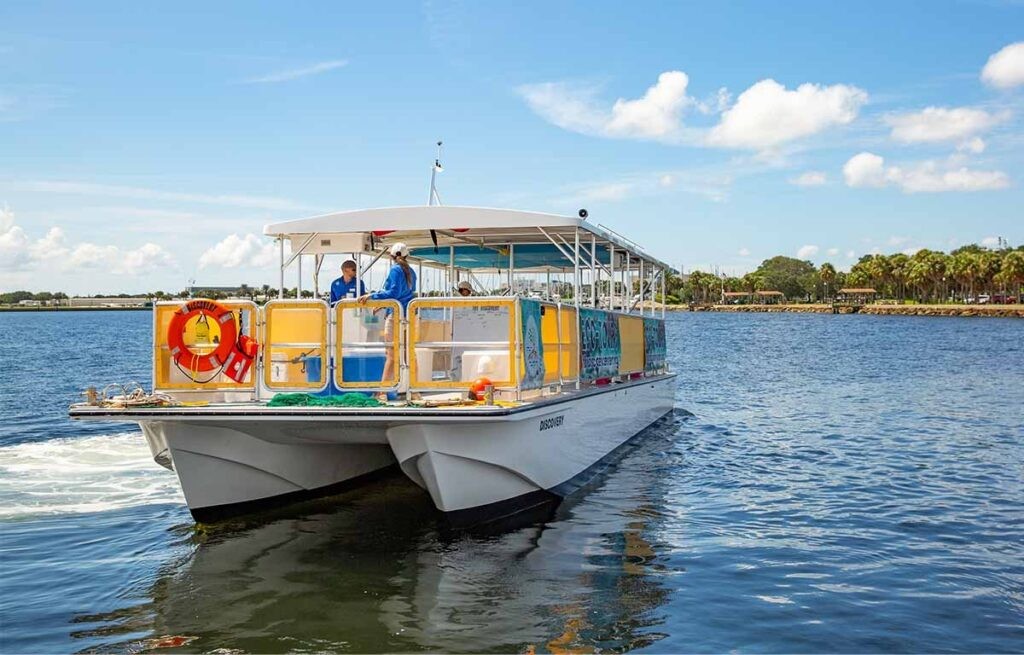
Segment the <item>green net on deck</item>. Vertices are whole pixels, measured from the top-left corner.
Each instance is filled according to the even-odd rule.
[[[268,407],[292,407],[296,406],[331,407],[380,407],[385,405],[374,398],[360,393],[348,393],[338,396],[316,396],[304,393],[278,393],[268,403]]]

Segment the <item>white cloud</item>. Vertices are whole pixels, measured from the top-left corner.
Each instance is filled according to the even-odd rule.
[[[979,137],[972,138],[957,145],[957,152],[967,152],[973,154],[979,154],[985,151],[986,145],[985,141]]]
[[[125,251],[119,256],[119,260],[114,268],[114,272],[120,273],[135,274],[163,268],[175,267],[175,263],[173,257],[159,245],[147,242],[137,249]]]
[[[743,247],[738,251],[738,255],[741,257],[749,257],[751,253],[751,252],[748,248],[744,247]]]
[[[289,200],[275,197],[242,195],[216,195],[172,192],[136,187],[64,181],[28,181],[16,183],[16,188],[23,190],[43,193],[109,197],[159,201],[184,202],[274,210],[301,210],[310,208]]]
[[[63,230],[59,227],[54,227],[50,228],[44,236],[29,246],[29,251],[30,257],[34,260],[38,260],[60,259],[66,256],[69,252],[65,242],[65,235]]]
[[[989,58],[982,71],[981,78],[985,83],[998,88],[1006,89],[1024,84],[1024,40],[1006,46]]]
[[[1003,171],[990,171],[969,169],[965,166],[955,167],[956,158],[943,162],[931,160],[914,163],[911,167],[886,166],[883,158],[872,153],[864,152],[851,157],[843,167],[846,184],[851,187],[870,187],[879,188],[892,185],[900,188],[907,193],[956,191],[967,192],[1003,189],[1010,185],[1009,177]]]
[[[253,84],[278,83],[319,74],[343,67],[348,64],[348,60],[330,60],[299,68],[274,72],[246,80],[245,83]]]
[[[789,179],[789,183],[801,187],[813,187],[825,185],[827,182],[827,177],[825,173],[820,171],[807,171],[794,178]]]
[[[596,99],[597,88],[573,86],[562,83],[545,83],[520,86],[518,90],[532,110],[546,120],[561,128],[583,134],[616,138],[632,138],[665,141],[679,140],[683,133],[682,114],[685,107],[693,102],[687,95],[688,76],[680,71],[668,71],[659,75],[657,82],[638,99],[619,98],[610,109],[604,109]]]
[[[866,152],[862,152],[850,158],[843,167],[844,180],[849,187],[883,187],[887,183],[883,157]]]
[[[888,245],[893,246],[899,246],[904,244],[910,241],[910,237],[900,236],[891,236],[887,241]]]
[[[207,250],[200,256],[198,265],[201,270],[212,267],[228,268],[249,267],[265,267],[276,261],[278,257],[278,253],[272,242],[250,233],[241,238],[238,234],[231,234],[212,247]]]
[[[29,260],[29,238],[21,227],[15,224],[14,213],[3,207],[0,211],[0,269],[9,270],[20,270]]]
[[[965,139],[986,131],[1009,117],[1007,111],[995,114],[979,109],[968,107],[928,107],[918,112],[888,115],[883,120],[892,128],[891,136],[894,140],[905,143],[936,142]]]
[[[797,258],[802,260],[807,259],[815,255],[819,252],[819,247],[816,245],[805,245],[798,249],[797,254]]]
[[[670,174],[663,174],[659,179],[659,185],[666,188],[672,187],[676,181],[674,176]]]
[[[848,250],[846,253],[846,258],[851,260],[856,258],[856,252],[853,250]]]
[[[597,87],[556,82],[522,85],[517,89],[532,111],[556,126],[582,134],[612,138],[652,140],[668,143],[757,150],[767,150],[793,140],[813,135],[833,126],[851,123],[867,99],[867,93],[856,87],[841,84],[826,86],[807,83],[791,91],[770,78],[758,82],[739,95],[735,104],[730,107],[731,94],[722,87],[711,100],[697,100],[688,95],[689,77],[683,71],[668,71],[659,75],[657,82],[638,99],[618,98],[610,108],[599,100]],[[722,113],[720,122],[710,130],[684,126],[684,114],[691,108],[702,114]]]
[[[912,256],[924,248],[918,246],[914,246],[916,247],[911,247],[901,250],[901,253],[908,256]]]
[[[840,253],[839,248],[832,247],[834,248],[830,248],[826,251],[829,256],[836,256]]]
[[[990,237],[986,237],[981,240],[981,245],[990,248],[996,247],[1000,246],[999,237],[991,236]]]
[[[761,150],[773,148],[789,141],[813,135],[833,126],[850,124],[856,117],[860,108],[868,99],[867,93],[856,87],[840,84],[828,86],[806,83],[791,91],[770,78],[755,84],[741,94],[734,105],[723,113],[720,123],[711,130],[706,140],[709,145],[724,147]]]
[[[67,244],[63,229],[55,226],[50,228],[42,238],[32,241],[20,226],[15,224],[13,213],[3,210],[0,214],[0,268],[17,271],[28,271],[41,264],[61,271],[100,270],[116,274],[138,274],[164,267],[174,267],[175,263],[172,256],[159,245],[147,243],[137,249],[123,250],[114,245],[99,245],[87,242],[80,243],[72,247]]]

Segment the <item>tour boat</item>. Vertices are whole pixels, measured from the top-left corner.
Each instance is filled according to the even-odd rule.
[[[394,465],[428,492],[437,508],[456,524],[483,522],[568,495],[593,477],[620,446],[673,408],[676,377],[666,363],[664,308],[653,301],[672,269],[626,238],[589,220],[584,209],[576,216],[434,204],[340,212],[266,225],[264,233],[277,241],[281,295],[260,305],[247,299],[159,301],[153,308],[153,393],[96,394],[69,409],[73,419],[138,422],[157,462],[176,472],[193,518],[205,522],[330,493],[364,482]],[[326,258],[356,260],[359,279],[384,265],[383,255],[400,243],[417,278],[418,295],[404,306],[394,300],[343,299],[332,305],[320,297],[320,272]],[[481,295],[463,297],[453,291],[461,281],[471,281]],[[283,299],[287,275],[297,274],[296,299]],[[286,398],[317,399],[312,405],[285,404]],[[496,289],[480,289],[483,278],[501,280]],[[424,274],[439,282],[432,294],[424,285]]]

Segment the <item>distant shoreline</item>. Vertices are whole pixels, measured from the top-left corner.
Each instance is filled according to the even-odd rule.
[[[673,312],[691,311],[698,312],[729,313],[803,313],[826,314],[854,314],[898,316],[936,316],[1024,318],[1024,305],[955,305],[911,304],[904,305],[870,304],[857,307],[841,306],[835,308],[830,304],[808,303],[802,304],[743,305],[666,305],[666,311]],[[151,311],[152,307],[34,307],[0,306],[0,312],[70,312],[93,311]]]
[[[868,304],[859,306],[822,304],[807,304],[738,305],[696,305],[692,306],[680,305],[668,307],[677,311],[700,311],[726,313],[806,313],[829,314],[855,314],[898,316],[936,316],[1024,318],[1024,305],[948,305],[926,304]]]

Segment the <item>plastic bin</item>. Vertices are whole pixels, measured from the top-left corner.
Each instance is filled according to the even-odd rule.
[[[342,359],[345,382],[379,382],[383,374],[385,362],[385,356],[379,350],[369,349],[352,349]],[[304,361],[306,369],[306,378],[308,382],[316,382],[321,379],[322,361],[321,356],[307,356]],[[318,396],[324,396],[341,395],[352,391],[339,388],[335,383],[333,375],[328,371],[328,384],[324,390],[309,393]],[[394,400],[397,396],[393,392],[388,392],[388,398]]]

